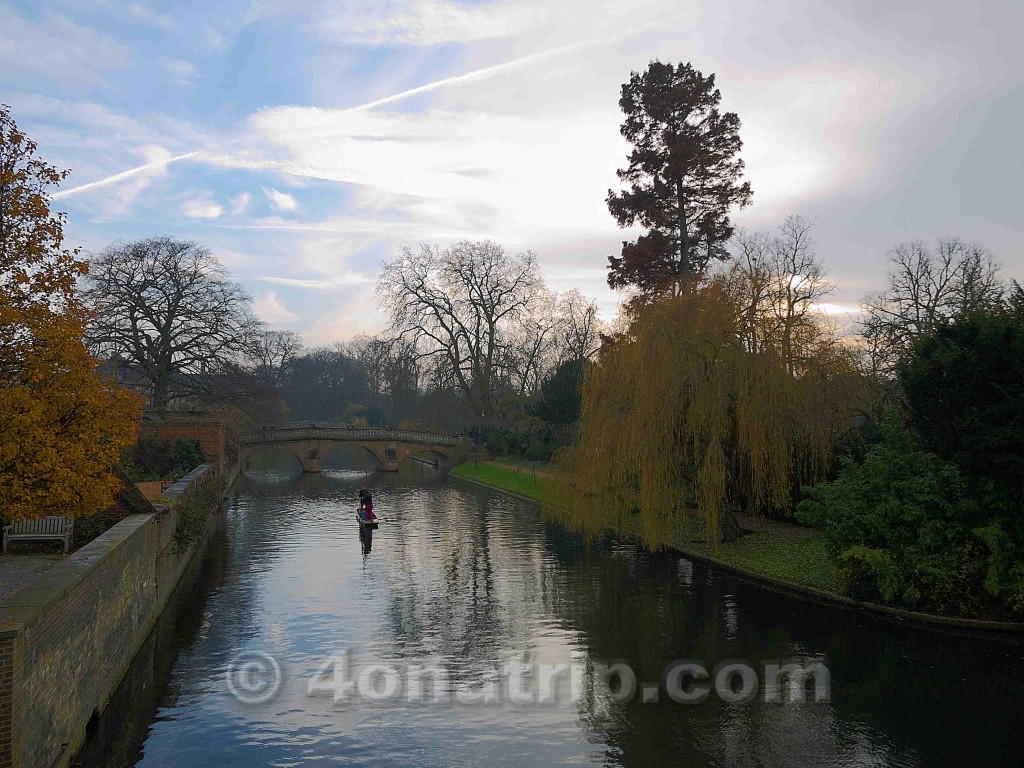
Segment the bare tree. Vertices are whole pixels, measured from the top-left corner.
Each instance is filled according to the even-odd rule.
[[[746,348],[753,353],[773,350],[780,354],[791,376],[799,373],[809,340],[818,338],[821,325],[820,301],[835,290],[835,285],[827,276],[826,270],[817,255],[811,233],[813,222],[799,215],[791,215],[784,220],[774,235],[764,232],[739,232],[735,238],[734,261],[729,274],[738,295],[743,297],[739,326]]]
[[[161,236],[125,244],[118,241],[91,257],[84,296],[95,316],[85,336],[95,356],[123,361],[148,383],[152,406],[164,410],[173,396],[215,391],[224,384],[226,372],[233,372],[252,352],[254,336],[262,327],[251,311],[251,299],[238,284],[229,280],[226,271],[209,249],[195,242]]]
[[[899,359],[915,340],[932,329],[939,322],[998,305],[1006,289],[989,251],[977,243],[968,243],[958,238],[940,239],[934,250],[921,240],[900,243],[889,252],[890,266],[887,289],[865,298],[865,316],[863,330],[873,370],[880,376],[890,376]]]
[[[292,363],[303,351],[302,337],[297,333],[290,331],[264,330],[254,334],[253,341],[250,353],[254,372],[261,380],[275,387],[281,387],[288,376]]]
[[[791,375],[796,374],[800,367],[806,332],[812,332],[816,317],[820,312],[817,305],[824,297],[834,292],[836,287],[828,277],[822,262],[818,259],[811,233],[813,222],[799,215],[791,215],[780,225],[778,233],[770,242],[770,304],[777,326],[777,336],[784,361]]]
[[[368,405],[368,389],[363,367],[353,354],[350,343],[337,342],[329,346],[310,348],[295,357],[289,367],[282,391],[285,403],[293,419],[315,421],[319,423],[333,423],[343,418],[343,414],[350,405]]]
[[[375,397],[384,397],[387,391],[387,367],[391,352],[392,341],[388,338],[365,335],[359,335],[344,345],[347,353],[361,364],[369,393]]]
[[[419,392],[421,369],[414,342],[404,339],[392,339],[380,336],[360,336],[348,344],[349,351],[362,367],[369,392],[387,412],[390,423],[395,425],[408,414]]]
[[[590,358],[600,346],[602,333],[605,329],[594,300],[588,299],[577,289],[572,289],[561,295],[557,307],[560,318],[559,342],[562,360],[582,360]]]
[[[537,392],[544,377],[557,362],[560,332],[562,327],[562,320],[556,308],[557,302],[556,294],[546,288],[540,288],[529,298],[517,322],[510,324],[507,335],[507,343],[502,346],[504,353],[500,368],[500,374],[508,389],[518,395],[527,396]]]
[[[585,297],[576,288],[559,295],[542,287],[531,297],[518,321],[511,326],[506,358],[501,366],[508,389],[521,396],[532,396],[538,393],[542,383],[563,361],[588,359],[600,347],[600,333],[604,327],[597,310],[596,302]]]
[[[377,290],[389,317],[391,334],[396,338],[414,340],[421,358],[429,358],[440,367],[436,375],[449,377],[466,398],[481,424],[490,424],[495,415],[497,384],[501,362],[506,359],[511,327],[521,319],[532,297],[542,285],[535,255],[531,253],[507,254],[502,247],[490,241],[463,241],[443,250],[439,246],[421,245],[417,252],[404,247],[397,257],[384,263]]]
[[[732,240],[733,248],[733,261],[727,276],[733,286],[732,294],[742,297],[741,314],[738,325],[741,337],[748,351],[755,354],[768,344],[768,331],[763,321],[766,308],[770,307],[773,280],[771,266],[773,260],[771,251],[772,239],[769,233],[761,231],[737,230]]]

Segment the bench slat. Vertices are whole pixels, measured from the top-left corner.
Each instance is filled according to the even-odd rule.
[[[26,540],[61,539],[65,545],[65,552],[69,550],[74,517],[54,516],[50,515],[32,520],[24,520],[3,527],[3,550],[6,554],[7,542],[12,539]]]

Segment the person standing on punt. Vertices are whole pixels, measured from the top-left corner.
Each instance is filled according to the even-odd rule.
[[[372,500],[372,495],[369,490],[364,488],[361,492],[361,501],[363,512],[363,519],[368,521],[375,519],[372,509],[373,505]]]

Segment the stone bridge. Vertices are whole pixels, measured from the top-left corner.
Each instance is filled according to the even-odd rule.
[[[240,464],[244,468],[252,455],[264,448],[280,448],[293,454],[299,459],[305,472],[320,472],[324,461],[337,446],[354,445],[365,449],[376,458],[380,471],[397,471],[400,464],[410,455],[427,451],[431,453],[439,467],[449,467],[469,444],[464,438],[405,430],[376,428],[293,427],[245,432],[240,435]]]

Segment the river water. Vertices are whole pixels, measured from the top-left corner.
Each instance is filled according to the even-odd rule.
[[[439,478],[432,468],[408,461],[399,474],[370,474],[353,459],[349,466],[310,476],[269,464],[242,477],[203,562],[182,587],[75,760],[77,766],[239,766],[531,766],[593,764],[612,766],[1019,766],[1024,749],[1024,644],[902,627],[780,596],[671,554],[654,554],[613,538],[589,542],[542,519],[533,505],[462,481]],[[766,701],[767,663],[823,664],[831,676],[819,702],[811,680],[800,703],[784,685],[780,701]],[[668,671],[681,659],[709,670],[708,694],[700,703],[678,703],[669,696]],[[367,543],[353,517],[357,488],[369,476],[377,512],[386,520]],[[739,671],[715,691],[715,670],[731,662]],[[644,702],[644,683],[657,687],[657,703]],[[631,697],[627,667],[641,685]],[[683,694],[700,690],[684,677]]]

